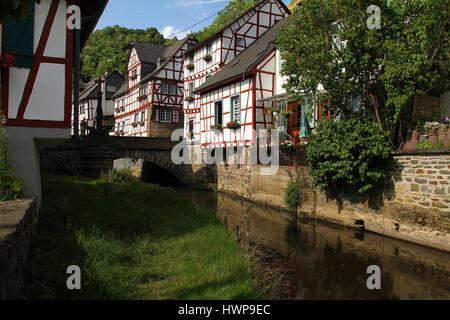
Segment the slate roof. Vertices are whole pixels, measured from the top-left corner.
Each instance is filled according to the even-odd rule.
[[[93,79],[86,84],[84,89],[80,94],[80,101],[90,98],[97,98],[97,91],[98,85],[96,82],[97,79]],[[104,76],[107,82],[107,85],[113,85],[117,87],[117,85],[123,86],[122,85],[123,82],[124,84],[123,77],[116,71],[114,71],[109,73]],[[107,91],[106,94],[106,100],[110,100],[115,93],[113,92]]]
[[[158,68],[154,70],[149,74],[145,75],[141,80],[141,83],[147,82],[149,80],[157,73],[167,65],[167,64],[176,54],[183,46],[189,39],[195,40],[195,38],[191,36],[189,36],[179,41],[174,44],[167,46],[160,56],[162,58],[164,58],[164,63]]]
[[[256,40],[248,47],[233,59],[220,70],[209,78],[204,84],[196,89],[194,93],[200,93],[217,86],[224,82],[241,77],[243,78],[248,75],[251,69],[255,66],[270,52],[275,48],[275,40],[279,33],[281,27],[286,25],[286,19],[282,19],[270,29],[264,33],[261,37]]]
[[[142,63],[142,70],[141,83],[147,82],[169,62],[189,39],[196,40],[191,36],[189,36],[179,41],[174,44],[168,46],[142,42],[136,42],[133,44],[136,49],[138,57]],[[112,98],[113,99],[119,98],[128,92],[128,81],[125,81],[121,88],[116,92]],[[158,69],[157,66],[158,58],[164,58],[164,63]]]

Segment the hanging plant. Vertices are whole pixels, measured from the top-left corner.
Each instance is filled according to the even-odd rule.
[[[191,63],[186,66],[187,69],[192,71],[192,69],[193,71],[195,67],[193,63]]]
[[[209,54],[208,54],[204,56],[204,61],[208,62],[212,61],[212,56]]]
[[[194,97],[190,96],[189,96],[185,98],[185,101],[190,103],[193,102],[194,102]]]
[[[0,66],[3,68],[8,68],[14,66],[16,62],[17,57],[15,53],[14,52],[10,54],[8,54],[0,55]]]

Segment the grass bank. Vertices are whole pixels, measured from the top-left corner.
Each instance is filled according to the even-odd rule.
[[[32,250],[32,259],[26,283],[26,299],[250,299],[267,298],[257,281],[258,277],[250,263],[252,255],[241,247],[230,233],[213,214],[202,210],[169,190],[138,182],[115,183],[102,179],[93,181],[82,178],[66,177],[46,177],[43,182],[43,205],[40,217],[39,231]],[[66,287],[66,268],[71,265],[80,265],[82,274],[82,290],[69,291]]]

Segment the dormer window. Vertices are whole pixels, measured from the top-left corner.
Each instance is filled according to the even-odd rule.
[[[238,36],[237,35],[236,40],[237,47],[244,47],[244,38],[242,37]]]
[[[137,78],[137,69],[133,69],[130,74],[130,79],[133,80]]]

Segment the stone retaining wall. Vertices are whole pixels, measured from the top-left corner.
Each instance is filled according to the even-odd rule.
[[[446,213],[450,213],[450,153],[445,153],[441,154],[415,154],[397,155],[395,158],[397,164],[395,168],[391,173],[395,180],[396,201],[409,204],[439,212]]]
[[[26,268],[29,258],[31,242],[37,230],[38,214],[37,198],[18,201],[0,202],[0,300],[8,300],[21,298],[23,284]]]
[[[298,166],[281,166],[274,175],[267,175],[268,166],[246,164],[242,166],[221,164],[208,166],[200,164],[186,167],[186,182],[197,187],[204,187],[232,194],[273,207],[287,209],[284,202],[285,190],[291,180],[290,175],[299,175],[304,183],[301,192],[301,204],[297,213],[307,215],[315,219],[326,220],[330,222],[355,228],[364,228],[369,231],[447,251],[450,251],[450,153],[435,154],[407,154],[394,156],[396,163],[389,171],[389,176],[382,192],[371,199],[362,199],[343,197],[339,203],[328,199],[325,194],[312,186],[313,180],[305,163]],[[197,160],[202,157],[202,151],[192,149],[192,157],[195,153]]]

